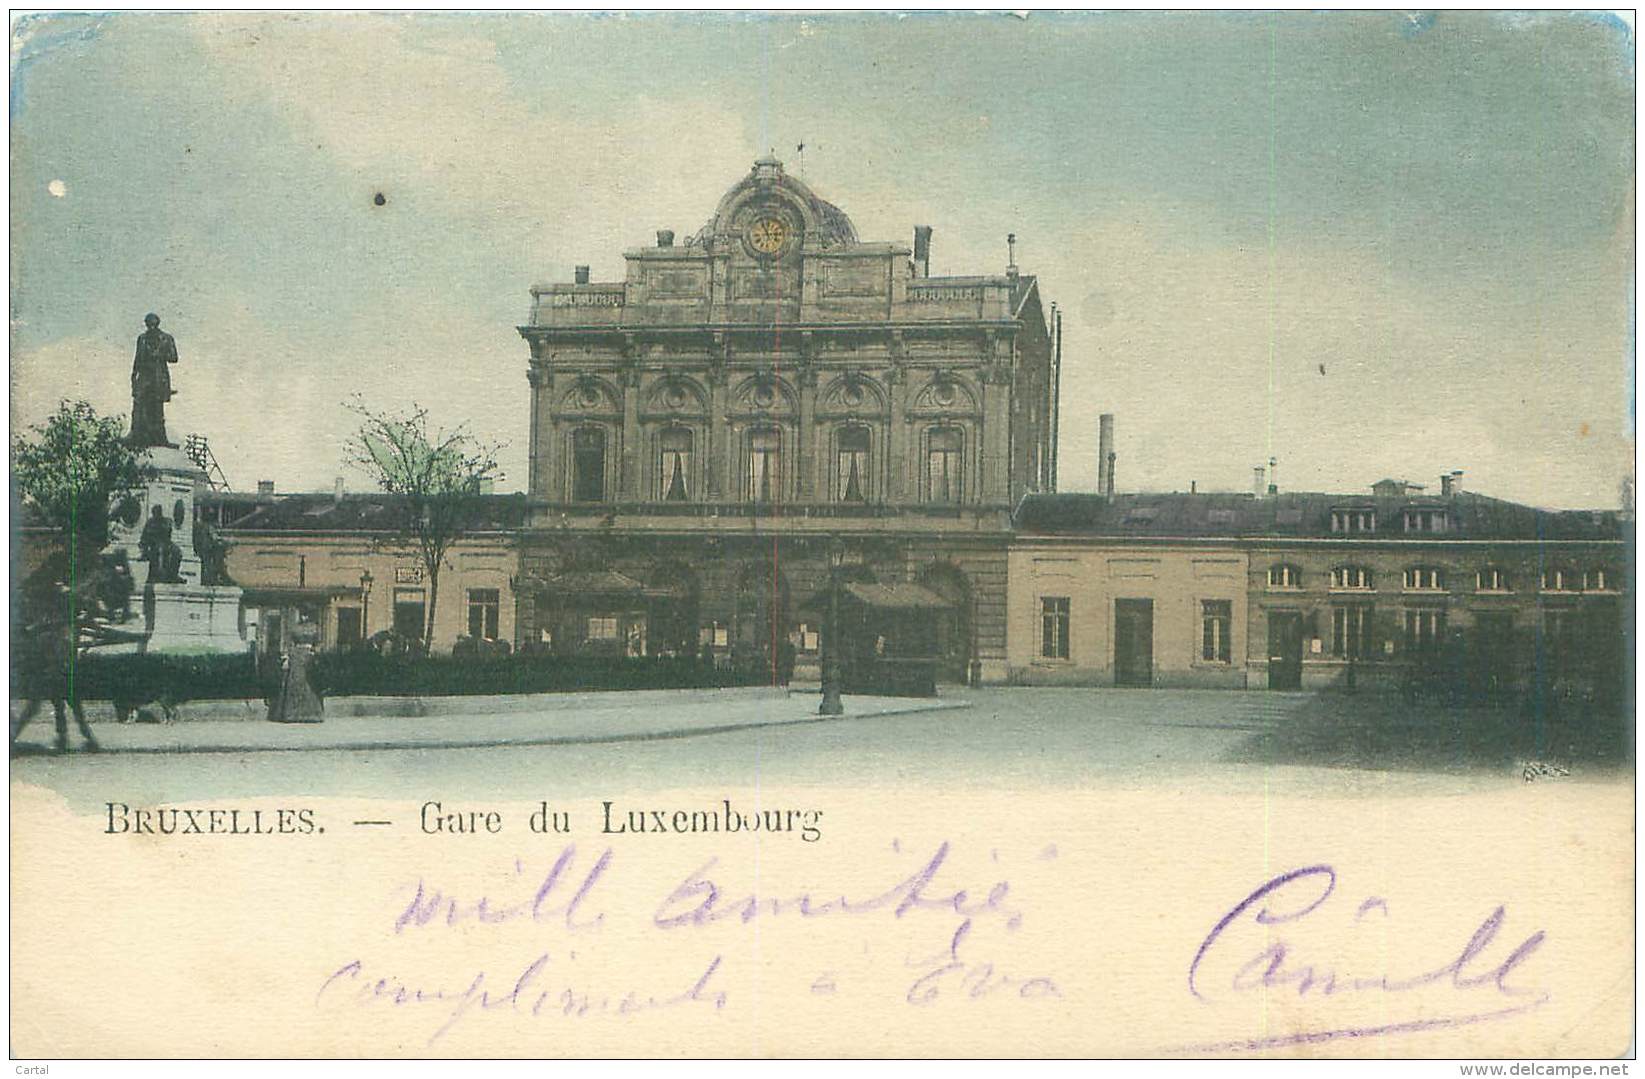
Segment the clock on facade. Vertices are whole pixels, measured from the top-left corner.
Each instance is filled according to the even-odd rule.
[[[786,222],[780,218],[771,216],[757,218],[750,227],[748,234],[749,245],[755,252],[765,255],[776,255],[785,245],[789,236],[789,228]]]

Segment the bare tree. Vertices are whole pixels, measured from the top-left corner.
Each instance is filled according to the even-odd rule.
[[[501,446],[479,440],[462,425],[452,429],[431,428],[427,409],[415,403],[403,413],[377,411],[356,397],[344,404],[362,423],[345,445],[346,461],[372,479],[383,491],[400,497],[403,514],[396,519],[396,536],[390,543],[417,556],[428,584],[429,594],[422,637],[424,651],[432,650],[441,572],[451,548],[479,523],[490,484],[503,477],[496,457]]]

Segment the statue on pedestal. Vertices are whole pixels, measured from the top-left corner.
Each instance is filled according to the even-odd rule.
[[[166,439],[164,406],[175,394],[171,384],[169,365],[177,363],[178,359],[174,337],[159,329],[159,317],[151,312],[144,319],[147,329],[137,340],[132,375],[132,412],[129,440],[132,445],[138,448],[156,446],[177,448]]]
[[[147,584],[182,583],[179,571],[181,566],[182,554],[180,547],[173,539],[173,525],[167,520],[161,507],[155,506],[141,534],[139,542],[142,559],[148,563]]]

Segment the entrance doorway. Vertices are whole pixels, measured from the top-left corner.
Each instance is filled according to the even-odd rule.
[[[1299,611],[1271,611],[1268,615],[1268,688],[1275,690],[1292,690],[1301,688],[1302,634],[1302,617]]]
[[[396,589],[394,597],[392,626],[395,635],[403,640],[410,641],[422,640],[425,624],[424,593],[419,589]]]
[[[1152,686],[1153,604],[1152,599],[1116,599],[1115,604],[1114,668],[1116,686]]]

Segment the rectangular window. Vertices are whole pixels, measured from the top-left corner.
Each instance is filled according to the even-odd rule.
[[[1438,651],[1443,641],[1446,624],[1446,615],[1443,611],[1423,610],[1407,610],[1405,614],[1405,634],[1407,651],[1415,653],[1433,653]]]
[[[658,482],[660,499],[666,501],[688,501],[691,497],[691,482],[690,478],[691,462],[692,434],[689,430],[670,429],[663,432],[659,438]]]
[[[799,637],[798,650],[804,652],[816,652],[820,650],[820,634],[818,626],[808,623],[801,623],[798,628]]]
[[[573,500],[581,502],[597,502],[604,500],[605,456],[605,432],[598,428],[581,428],[573,433]]]
[[[1268,587],[1272,589],[1297,589],[1301,587],[1301,575],[1298,567],[1288,564],[1278,564],[1270,567],[1268,571]]]
[[[940,428],[929,432],[927,496],[931,502],[960,502],[963,496],[961,459],[963,442],[962,433],[956,429]]]
[[[727,646],[729,641],[728,625],[721,622],[712,622],[702,626],[700,632],[700,643],[711,647],[722,648]]]
[[[1541,588],[1545,591],[1561,591],[1574,590],[1574,574],[1570,571],[1564,569],[1557,568],[1544,570],[1541,576]]]
[[[614,616],[590,616],[587,620],[586,637],[591,640],[616,640],[618,636],[618,619]]]
[[[1338,658],[1370,658],[1373,654],[1372,626],[1373,622],[1373,608],[1368,605],[1342,605],[1333,608],[1332,655]]]
[[[749,436],[749,466],[746,496],[749,501],[760,502],[770,502],[781,496],[780,434],[775,431],[753,431]]]
[[[469,589],[468,594],[468,635],[472,638],[490,640],[496,640],[498,636],[500,603],[499,589]]]
[[[1068,597],[1042,597],[1042,631],[1041,654],[1044,658],[1069,659],[1070,601]]]
[[[1446,510],[1431,508],[1420,508],[1404,510],[1404,529],[1408,532],[1445,532],[1449,526]]]
[[[1505,592],[1510,590],[1509,578],[1505,570],[1495,567],[1488,567],[1479,571],[1476,578],[1477,590],[1483,592]]]
[[[870,483],[870,433],[866,427],[845,427],[838,432],[835,490],[837,500],[848,502],[867,502]]]
[[[1231,637],[1232,603],[1227,600],[1202,600],[1202,661],[1226,663],[1231,661]]]

